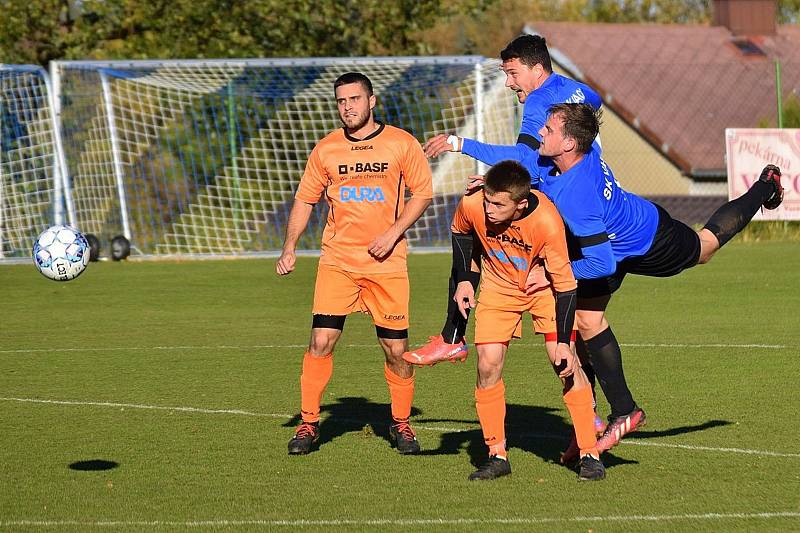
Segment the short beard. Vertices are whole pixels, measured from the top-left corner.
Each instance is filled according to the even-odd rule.
[[[352,127],[348,126],[344,119],[340,116],[340,120],[348,131],[349,132],[354,132],[359,130],[365,126],[370,119],[372,115],[372,111],[370,110]]]

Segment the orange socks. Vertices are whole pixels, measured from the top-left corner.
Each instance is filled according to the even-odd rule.
[[[397,375],[389,369],[388,365],[384,364],[384,372],[390,393],[392,417],[395,421],[407,421],[410,416],[414,393],[414,387],[415,379],[413,374],[408,378],[403,378]]]
[[[332,375],[333,367],[333,353],[322,356],[313,356],[308,350],[304,355],[302,371],[300,380],[301,386],[301,415],[304,422],[310,423],[319,421],[320,417],[320,406],[323,393]]]
[[[595,433],[594,423],[593,396],[591,391],[591,387],[584,387],[578,390],[572,389],[563,395],[563,399],[572,420],[581,457],[587,454],[592,454],[595,458],[599,458]]]
[[[489,449],[489,456],[495,455],[505,458],[507,457],[505,430],[505,417],[506,413],[505,388],[502,378],[499,382],[487,389],[475,388],[476,409],[483,433],[485,442]]]

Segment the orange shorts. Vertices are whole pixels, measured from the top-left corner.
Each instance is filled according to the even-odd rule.
[[[408,313],[410,292],[407,272],[364,274],[349,272],[332,265],[320,264],[318,268],[312,313],[316,314],[335,315],[347,315],[353,312],[363,312],[371,315],[375,325],[394,330],[403,330],[409,327]]]
[[[542,334],[554,333],[557,331],[555,317],[555,299],[552,290],[541,290],[530,296],[524,295],[506,295],[493,290],[485,290],[481,288],[475,313],[476,320],[474,340],[475,344],[486,343],[504,343],[509,341],[513,338],[520,338],[522,331],[522,317],[525,312],[529,312],[533,319],[535,333]]]

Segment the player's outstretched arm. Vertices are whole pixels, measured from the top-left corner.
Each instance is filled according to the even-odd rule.
[[[296,255],[295,251],[298,240],[306,228],[313,209],[313,205],[299,200],[295,200],[289,216],[282,253],[276,264],[276,272],[280,275],[286,275],[293,271],[295,267]]]
[[[406,230],[415,223],[432,201],[432,198],[424,198],[412,197],[408,201],[395,222],[383,233],[374,239],[370,244],[368,250],[374,257],[381,259],[389,255],[398,241]]]
[[[466,138],[461,139],[461,152],[471,157],[488,165],[493,165],[501,161],[510,160],[521,162],[538,157],[538,142],[533,138],[528,139],[529,136],[523,140],[521,137],[515,145],[501,145],[489,144]]]
[[[497,145],[484,143],[468,138],[464,138],[449,134],[440,134],[429,139],[423,146],[424,154],[430,158],[435,158],[446,152],[461,152],[489,165],[495,164],[501,161],[508,160],[522,161],[529,157],[535,157],[539,142],[534,138],[518,141],[516,145]]]
[[[460,152],[461,150],[462,139],[452,134],[441,134],[433,137],[424,143],[423,148],[426,157],[431,158],[437,157],[443,153],[450,151]]]

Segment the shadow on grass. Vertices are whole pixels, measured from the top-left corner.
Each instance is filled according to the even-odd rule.
[[[322,405],[321,409],[322,419],[320,425],[320,438],[315,444],[315,449],[347,433],[355,432],[375,435],[389,441],[389,426],[391,422],[391,406],[387,403],[377,403],[369,401],[363,397],[341,397],[336,399],[336,403]],[[294,427],[300,423],[302,417],[298,414],[283,425],[287,427]],[[417,416],[421,414],[420,410],[412,407],[411,416]]]
[[[562,418],[558,410],[550,407],[513,404],[508,404],[506,415],[506,436],[509,450],[518,449],[532,454],[550,463],[558,464],[561,452],[567,447],[572,435],[572,426]],[[478,467],[486,461],[487,449],[483,441],[482,431],[478,428],[473,430],[442,431],[440,446],[435,449],[423,449],[422,454],[433,455],[459,454],[465,449],[473,466]],[[638,463],[606,453],[603,457],[604,464],[608,467],[624,464]],[[456,423],[477,424],[477,420],[431,419],[416,419],[417,424],[451,422]]]
[[[640,430],[626,436],[625,439],[642,439],[681,435],[718,427],[725,426],[733,424],[733,422],[725,420],[718,420],[714,419],[700,424],[683,426],[657,431]]]
[[[514,404],[508,404],[506,415],[506,435],[509,448],[528,452],[548,462],[558,464],[561,452],[567,447],[572,435],[572,426],[562,418],[559,410],[551,407]],[[389,442],[389,425],[391,421],[391,408],[389,404],[372,402],[362,397],[339,397],[335,403],[323,405],[321,411],[325,415],[320,425],[320,438],[315,445],[315,449],[326,444],[347,433],[361,433],[378,436]],[[472,429],[442,429],[439,447],[431,448],[432,438],[421,438],[422,455],[456,455],[466,451],[473,466],[478,467],[486,461],[487,452],[480,427]],[[642,439],[681,435],[729,425],[733,422],[722,420],[710,420],[701,424],[681,426],[657,431],[641,430],[626,436],[626,439]],[[422,411],[412,407],[413,425],[421,426],[429,424],[458,423],[477,426],[477,419],[452,419],[421,417]],[[639,462],[622,458],[609,451],[603,454],[603,462],[608,467]],[[300,423],[301,417],[297,415],[283,425],[287,427],[294,427]]]
[[[99,459],[90,459],[92,460],[77,461],[70,464],[68,469],[80,471],[102,471],[114,469],[119,466],[118,462]]]

